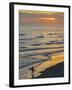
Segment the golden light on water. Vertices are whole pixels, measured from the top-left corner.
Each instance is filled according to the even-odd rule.
[[[36,68],[37,71],[40,72],[44,71],[46,69],[55,65],[64,61],[64,54],[59,54],[61,55],[54,56],[56,55],[52,56],[52,60],[50,60],[46,62],[45,62]]]
[[[39,19],[45,20],[49,20],[53,21],[57,18],[41,18]]]

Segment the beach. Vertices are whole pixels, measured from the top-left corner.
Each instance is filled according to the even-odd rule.
[[[56,76],[56,78],[60,77],[64,77],[64,62],[60,62],[62,63],[59,63],[49,68],[48,68],[40,73],[43,73],[39,76],[35,78],[55,78]]]
[[[50,73],[46,70],[56,66],[57,65],[59,66],[59,64],[64,63],[64,55],[62,54],[52,56],[51,60],[49,60],[42,63],[41,64],[37,63],[33,65],[29,65],[29,66],[25,67],[20,70],[21,75],[20,75],[21,77],[20,78],[25,79],[26,78],[26,79],[31,79],[32,78],[32,72],[29,69],[31,66],[37,67],[35,68],[35,71],[34,71],[34,78],[39,77],[40,76],[41,79],[41,76],[43,74],[43,72],[46,72],[46,75],[47,73]],[[58,74],[59,70],[57,70],[57,68],[56,69],[57,71],[56,71],[56,74]],[[64,64],[62,65],[63,68],[61,68],[63,70],[64,69]],[[27,73],[25,72],[25,68],[26,68],[27,71]],[[47,76],[47,75],[44,78]],[[54,71],[55,72],[55,70]],[[61,65],[60,66],[61,66]],[[22,72],[22,73],[21,73]],[[24,72],[25,72],[25,73]],[[61,72],[60,72],[61,73]],[[54,77],[54,76],[53,76]]]
[[[27,79],[40,78],[38,77],[43,78],[51,77],[49,76],[50,74],[52,78],[56,76],[57,77],[64,76],[63,73],[64,67],[64,63],[63,65],[64,61],[64,13],[62,12],[58,12],[42,11],[29,11],[23,10],[25,11],[20,10],[19,13],[19,68],[18,66],[19,70],[19,79]],[[53,74],[50,73],[53,72]],[[59,74],[60,72],[60,76]]]

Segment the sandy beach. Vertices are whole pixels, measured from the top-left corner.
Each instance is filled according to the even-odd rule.
[[[46,69],[47,70],[40,72],[43,73],[39,76],[35,78],[55,78],[56,76],[56,78],[60,77],[64,77],[64,62],[60,62],[62,63],[59,63],[51,67]]]
[[[45,70],[54,66],[63,62],[64,62],[64,55],[62,54],[58,54],[60,55],[53,55],[51,59],[51,60],[46,61],[41,64],[38,63],[34,65],[34,66],[38,65],[37,66],[35,69],[34,74],[34,78],[39,77]],[[29,69],[31,66],[31,65],[27,67],[26,66],[26,71],[28,67],[28,71],[28,72],[24,74],[25,70],[25,68],[23,68],[19,71],[21,72],[23,73],[19,73],[22,75],[20,75],[22,79],[27,78],[27,79],[31,79],[32,78],[32,74],[30,70]],[[47,73],[48,73],[48,72],[47,71]]]

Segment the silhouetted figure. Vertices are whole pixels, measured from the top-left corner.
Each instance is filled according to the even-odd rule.
[[[32,78],[34,78],[34,71],[35,71],[34,67],[30,67],[32,68],[28,68],[32,71]]]

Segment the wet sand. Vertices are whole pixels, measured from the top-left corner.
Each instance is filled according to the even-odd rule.
[[[49,71],[51,71],[52,70],[53,71],[53,70],[57,72],[54,74],[54,72],[53,72],[53,75],[51,75],[51,77],[55,77],[55,75],[57,76],[58,75],[58,78],[59,76],[63,76],[63,70],[64,68],[63,68],[63,64],[61,65],[61,63],[63,63],[64,62],[64,54],[63,53],[58,54],[58,55],[56,54],[56,55],[54,55],[51,57],[51,60],[49,60],[42,63],[42,64],[38,64],[38,66],[35,68],[35,71],[34,71],[34,78],[46,78],[46,77],[50,77],[50,74]],[[21,75],[20,76],[22,76],[20,77],[21,79],[31,79],[32,78],[32,74],[30,70],[27,73],[23,74],[23,72],[25,71],[25,68],[23,68],[19,71],[22,72],[22,73],[20,73]],[[58,68],[60,68],[61,70],[60,70],[60,74],[59,74],[59,69]],[[31,66],[26,67],[29,69],[29,67],[31,67]],[[34,66],[37,65],[35,64]],[[57,66],[56,66],[57,65]],[[62,66],[62,67],[61,67]],[[26,69],[27,70],[27,69]],[[62,73],[61,72],[62,72]],[[45,74],[44,74],[45,73]],[[57,75],[56,74],[57,74]],[[59,75],[58,74],[59,74]],[[62,74],[62,75],[61,74]],[[48,76],[49,75],[49,76]]]
[[[52,56],[50,61],[47,61],[42,64],[35,69],[39,72],[43,71],[48,68],[53,66],[64,61],[64,55],[62,54],[58,54],[60,55],[54,55]]]
[[[56,78],[60,77],[64,77],[64,62],[63,62],[56,64],[56,65],[46,69],[47,70],[40,72],[43,73],[39,76],[35,78],[53,78],[58,77]]]

